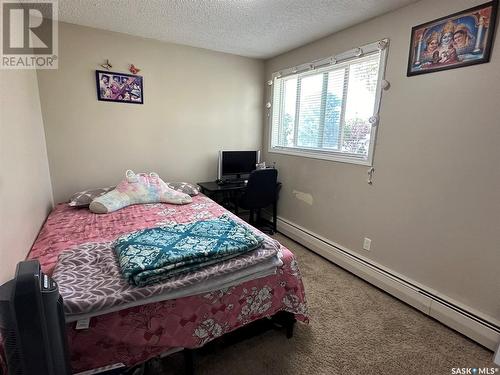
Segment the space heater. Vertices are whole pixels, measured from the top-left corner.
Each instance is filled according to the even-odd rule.
[[[68,357],[67,343],[62,298],[59,294],[58,287],[55,281],[43,273],[37,260],[31,260],[18,263],[14,279],[0,286],[0,332],[2,339],[2,344],[6,359],[9,375],[67,375],[71,374]]]

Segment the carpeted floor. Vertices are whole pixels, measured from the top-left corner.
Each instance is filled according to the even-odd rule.
[[[424,375],[435,374],[451,374],[454,367],[495,367],[492,361],[493,353],[452,330],[309,251],[279,233],[274,236],[298,257],[304,281],[310,314],[310,325],[297,323],[294,337],[287,340],[283,332],[269,331],[229,347],[223,347],[198,355],[195,360],[196,375],[239,375],[252,374],[309,375],[326,374],[330,375],[406,374]],[[182,374],[183,364],[181,355],[177,354],[154,364],[155,370],[145,372],[159,374]]]

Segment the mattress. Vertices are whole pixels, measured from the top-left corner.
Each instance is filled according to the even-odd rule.
[[[289,250],[278,243],[282,266],[276,265],[272,273],[265,270],[257,270],[255,275],[260,277],[248,279],[241,275],[234,280],[226,280],[208,290],[200,289],[187,296],[175,295],[162,301],[152,300],[146,304],[125,306],[103,312],[97,316],[92,315],[88,328],[82,330],[76,329],[74,322],[68,322],[67,329],[71,364],[74,372],[120,363],[130,366],[161,354],[173,348],[198,348],[213,339],[255,320],[274,315],[280,311],[287,311],[294,314],[298,320],[307,322],[307,305],[297,260]],[[28,259],[38,259],[44,272],[52,276],[59,257],[63,252],[89,244],[108,243],[113,241],[119,236],[133,231],[167,224],[184,223],[218,217],[226,213],[236,220],[238,218],[210,199],[202,195],[197,195],[190,204],[179,206],[168,204],[147,204],[130,206],[110,214],[96,215],[85,209],[72,208],[65,204],[57,205],[47,219],[28,255]]]
[[[159,283],[139,287],[131,284],[123,277],[116,259],[112,242],[106,243],[90,243],[63,252],[60,256],[52,276],[59,286],[59,292],[63,298],[63,304],[67,322],[85,319],[136,306],[199,294],[230,287],[250,280],[275,274],[278,267],[282,266],[281,253],[278,249],[279,244],[266,240],[261,247],[246,254],[190,272],[181,274]]]

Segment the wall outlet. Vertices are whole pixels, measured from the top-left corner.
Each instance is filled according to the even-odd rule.
[[[370,251],[371,247],[371,239],[365,237],[364,240],[363,245],[363,249],[369,251]]]

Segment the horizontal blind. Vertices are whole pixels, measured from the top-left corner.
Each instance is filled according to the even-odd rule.
[[[354,58],[346,62],[304,72],[275,78],[273,95],[271,148],[280,149],[290,149],[300,151],[341,154],[348,157],[367,159],[369,151],[372,126],[369,119],[377,113],[376,101],[379,78],[381,51],[378,50],[369,54]]]
[[[375,54],[367,58],[349,65],[349,75],[347,85],[347,94],[343,125],[342,144],[342,152],[363,156],[367,157],[370,140],[371,126],[369,120],[374,114],[375,109],[374,107],[378,77],[379,63],[379,54]]]
[[[323,74],[315,74],[297,78],[297,90],[300,94],[299,97],[297,114],[298,112],[298,128],[296,132],[296,145],[299,147],[320,147],[319,140],[319,136],[321,124],[322,97],[323,85]]]

